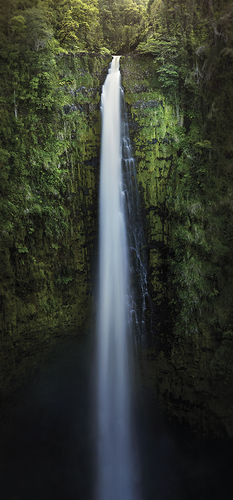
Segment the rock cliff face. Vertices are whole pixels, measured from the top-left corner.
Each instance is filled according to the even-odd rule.
[[[125,98],[128,110],[130,133],[136,161],[138,181],[145,227],[148,243],[149,265],[151,293],[153,297],[155,312],[159,312],[159,317],[165,319],[168,314],[167,303],[167,279],[164,266],[169,245],[169,216],[166,202],[167,194],[166,187],[171,168],[174,151],[172,145],[175,136],[174,129],[177,119],[171,106],[165,105],[164,96],[153,87],[153,73],[151,69],[151,62],[149,58],[125,57],[122,60],[122,68],[123,76],[122,81],[125,92]]]
[[[227,340],[221,345],[208,325],[208,321],[203,321],[198,331],[192,337],[180,338],[173,333],[170,307],[172,298],[169,256],[172,251],[172,229],[170,225],[170,212],[168,200],[170,176],[176,165],[179,127],[183,125],[183,118],[179,115],[178,106],[169,104],[163,94],[157,90],[154,84],[152,60],[148,57],[135,56],[122,57],[121,64],[123,77],[122,82],[128,109],[130,133],[137,165],[137,170],[142,209],[148,244],[150,291],[153,300],[154,312],[153,334],[148,336],[147,367],[149,375],[145,381],[155,392],[162,407],[167,409],[169,413],[184,422],[188,422],[195,430],[204,434],[225,435],[233,438],[233,400],[228,376],[217,375],[227,351]]]
[[[81,54],[59,54],[56,59],[56,69],[59,82],[60,101],[61,106],[51,124],[54,135],[53,145],[48,152],[48,162],[44,160],[39,174],[40,178],[45,174],[58,175],[62,176],[60,192],[55,190],[52,183],[49,197],[55,203],[48,205],[46,214],[47,199],[37,183],[37,178],[31,181],[31,188],[23,195],[29,207],[24,209],[23,220],[19,221],[19,230],[7,233],[4,247],[1,251],[2,260],[1,267],[2,278],[0,323],[1,327],[0,352],[0,388],[5,395],[12,378],[20,379],[30,366],[29,357],[41,351],[55,339],[59,332],[63,331],[65,335],[68,328],[73,327],[81,332],[85,325],[91,305],[92,279],[94,272],[94,247],[96,247],[97,229],[100,134],[100,99],[101,87],[107,71],[108,59],[100,56]],[[35,149],[38,155],[46,148],[38,143]],[[49,120],[45,112],[41,122]],[[36,197],[40,197],[40,206]],[[24,185],[18,188],[24,190]]]
[[[9,231],[4,234],[5,244],[1,251],[1,263],[2,285],[0,289],[1,306],[0,315],[1,334],[0,345],[0,392],[5,397],[13,379],[15,385],[20,384],[22,377],[38,362],[31,363],[30,357],[41,352],[61,335],[84,328],[91,306],[92,282],[95,272],[95,252],[97,240],[97,227],[100,138],[100,104],[101,86],[105,79],[110,58],[92,54],[59,54],[56,59],[56,69],[59,82],[60,107],[50,123],[56,139],[48,152],[48,162],[44,156],[40,177],[59,175],[60,190],[54,189],[52,181],[49,197],[51,202],[43,212],[40,203],[46,208],[48,199],[39,190],[36,179],[31,181],[31,190],[19,185],[25,206],[23,224],[18,224],[18,231]],[[178,338],[172,330],[171,302],[172,298],[169,259],[172,249],[172,230],[170,222],[169,187],[170,177],[176,166],[179,129],[184,123],[176,105],[168,104],[165,97],[155,86],[152,61],[149,57],[129,55],[121,58],[122,81],[128,113],[130,133],[136,164],[143,223],[146,235],[149,267],[149,284],[153,305],[153,318],[146,351],[148,377],[144,380],[155,392],[162,407],[181,420],[187,422],[196,430],[202,433],[233,436],[233,400],[229,379],[220,370],[230,352],[227,337],[221,345],[205,322],[192,337]],[[44,150],[43,140],[38,139],[36,151]],[[46,114],[41,121],[48,119]]]

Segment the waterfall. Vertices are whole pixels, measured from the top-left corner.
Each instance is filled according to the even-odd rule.
[[[16,121],[17,119],[17,109],[16,98],[16,94],[14,89],[14,110]]]
[[[124,98],[124,93],[122,88],[122,97],[121,102],[122,109],[121,113],[122,144],[122,162],[124,189],[126,200],[126,211],[127,229],[129,253],[130,271],[130,281],[131,285],[128,293],[129,295],[130,321],[135,345],[140,348],[145,347],[147,343],[146,326],[146,310],[151,312],[150,320],[152,321],[152,303],[151,298],[148,292],[147,275],[147,261],[145,249],[146,246],[140,209],[138,187],[135,164],[130,141],[127,114]],[[150,327],[152,328],[152,322]]]
[[[121,84],[119,66],[119,56],[114,56],[102,91],[101,103],[102,121],[100,189],[100,232],[99,255],[99,293],[97,339],[97,483],[97,500],[138,500],[139,496],[136,485],[138,478],[133,438],[131,360],[130,355],[132,339],[130,333],[130,298],[129,254],[127,242],[126,204],[122,166],[121,99]]]

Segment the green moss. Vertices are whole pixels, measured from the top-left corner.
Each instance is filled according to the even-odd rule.
[[[1,370],[5,375],[10,362],[12,373],[2,378],[2,391],[13,375],[17,365],[16,360],[20,350],[26,354],[33,350],[35,345],[40,350],[43,344],[52,341],[58,329],[68,328],[73,325],[82,329],[88,315],[91,299],[91,261],[96,240],[98,201],[98,188],[100,137],[100,86],[102,82],[101,71],[106,71],[107,61],[103,56],[99,57],[69,54],[57,56],[55,85],[59,84],[57,108],[50,115],[45,111],[38,112],[40,119],[40,131],[36,131],[37,142],[29,147],[31,157],[27,172],[22,167],[19,176],[14,179],[14,192],[8,196],[12,205],[13,193],[20,193],[20,198],[15,197],[14,213],[3,233],[5,240],[1,247],[1,268],[3,281],[0,292],[1,307],[0,320],[2,334],[1,351],[5,353],[2,359]],[[18,131],[19,142],[23,142],[26,132],[31,139],[32,127],[25,123]],[[19,160],[24,165],[25,159],[19,152]],[[27,113],[31,112],[31,104],[27,103]],[[90,65],[94,73],[90,73]]]
[[[121,61],[123,76],[122,80],[125,91],[125,99],[128,106],[130,133],[136,162],[138,182],[142,196],[142,209],[145,215],[148,244],[152,248],[149,252],[150,281],[152,286],[151,292],[156,308],[167,298],[167,287],[165,282],[164,269],[166,258],[166,249],[169,244],[169,221],[166,216],[167,196],[167,183],[176,155],[176,149],[174,145],[177,126],[177,117],[174,109],[166,100],[160,90],[154,88],[153,68],[150,57],[129,57],[125,56]]]
[[[226,430],[229,436],[233,436],[231,417],[227,408],[233,404],[231,395],[232,377],[232,335],[224,332],[232,331],[232,255],[229,251],[232,237],[232,216],[230,204],[232,177],[226,160],[227,154],[213,152],[213,145],[229,143],[228,130],[224,139],[220,131],[216,136],[217,117],[206,117],[214,140],[203,134],[205,127],[196,95],[194,101],[187,95],[186,112],[180,111],[181,103],[174,98],[174,106],[168,91],[163,93],[154,86],[156,81],[150,57],[134,55],[122,58],[123,74],[123,83],[128,110],[130,132],[135,156],[143,216],[148,244],[150,291],[156,313],[156,323],[154,327],[157,349],[152,348],[146,352],[149,370],[149,379],[145,382],[156,390],[160,403],[181,420],[186,420],[194,427],[206,435],[210,432],[221,436]],[[224,184],[228,178],[228,187]],[[153,347],[153,335],[150,343]]]

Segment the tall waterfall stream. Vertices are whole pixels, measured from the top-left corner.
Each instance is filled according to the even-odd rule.
[[[131,222],[130,217],[131,208],[129,192],[127,185],[131,161],[129,151],[129,141],[122,126],[122,92],[120,80],[119,62],[120,56],[114,56],[103,88],[101,101],[102,115],[100,192],[100,233],[99,256],[99,294],[97,335],[98,339],[97,356],[97,427],[98,431],[97,460],[97,500],[134,500],[139,498],[135,479],[138,475],[136,471],[135,454],[133,439],[132,391],[132,370],[130,353],[132,345],[132,318],[136,313],[135,303],[130,282],[130,258],[128,245],[127,228]],[[137,244],[134,240],[133,250],[138,254]],[[125,175],[121,172],[124,156]]]

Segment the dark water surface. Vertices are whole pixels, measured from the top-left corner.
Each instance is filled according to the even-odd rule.
[[[90,375],[93,363],[93,342],[87,335],[65,341],[45,354],[44,359],[36,374],[19,396],[11,417],[10,423],[1,422],[0,445],[0,500],[94,500],[93,491],[93,451],[94,447],[93,418],[91,410],[91,392]],[[233,449],[232,444],[206,441],[199,439],[178,425],[171,423],[157,410],[150,393],[141,388],[137,410],[137,419],[141,469],[141,478],[142,500],[224,500],[233,498]]]

